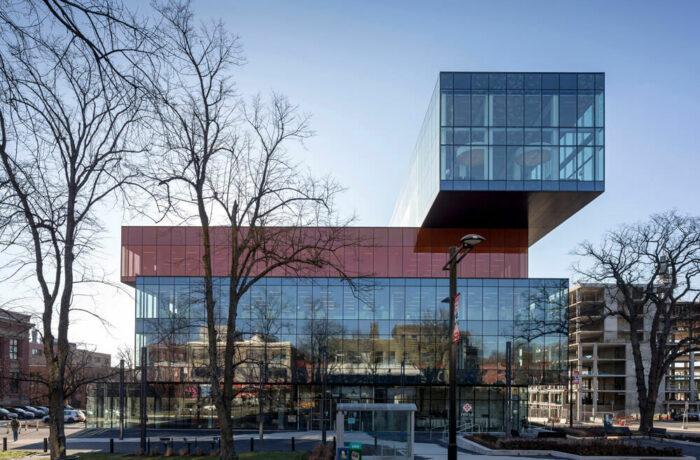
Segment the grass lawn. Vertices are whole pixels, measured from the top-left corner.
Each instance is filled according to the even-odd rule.
[[[89,453],[79,453],[80,460],[136,460],[142,458],[150,460],[172,460],[176,459],[199,460],[211,460],[219,457],[204,456],[200,457],[193,456],[183,457],[176,456],[174,457],[166,457],[162,456],[154,457],[136,457],[130,454]],[[240,460],[256,460],[260,459],[271,460],[305,460],[308,456],[310,452],[290,451],[283,452],[239,452],[238,455]],[[0,457],[0,460],[8,459],[12,457]]]
[[[9,450],[7,451],[0,451],[0,460],[6,460],[23,457],[34,453],[36,452],[31,451]]]

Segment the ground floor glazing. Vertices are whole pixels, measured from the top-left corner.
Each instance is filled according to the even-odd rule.
[[[257,429],[261,415],[266,430],[321,430],[321,387],[312,385],[267,385],[261,392],[253,389],[237,392],[232,409],[234,428],[240,430]],[[439,434],[448,424],[448,386],[369,386],[329,385],[326,395],[326,418],[329,429],[335,429],[335,408],[338,403],[414,403],[417,407],[415,422],[417,431],[432,431]],[[217,415],[210,396],[210,386],[202,383],[189,383],[151,382],[148,386],[147,405],[146,409],[148,426],[154,428],[217,428]],[[459,422],[481,432],[504,430],[506,417],[505,398],[505,386],[459,386],[458,391]],[[119,385],[115,383],[92,384],[88,391],[88,426],[99,428],[119,428]],[[126,383],[125,388],[125,424],[126,428],[139,426],[140,402],[140,383]],[[513,427],[520,427],[527,414],[527,387],[518,386],[512,389]],[[346,431],[372,431],[371,414],[363,413],[351,418],[355,422]],[[262,394],[262,416],[260,412],[260,394]]]

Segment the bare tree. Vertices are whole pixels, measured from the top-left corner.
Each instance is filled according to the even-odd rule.
[[[698,350],[698,337],[688,333],[681,338],[675,338],[678,316],[682,304],[688,301],[694,302],[700,289],[698,277],[700,273],[700,218],[681,214],[673,211],[651,216],[648,222],[624,226],[617,230],[608,232],[599,246],[589,242],[582,243],[576,252],[588,265],[578,265],[573,268],[585,281],[608,284],[607,294],[613,301],[606,304],[605,314],[622,318],[629,326],[629,337],[632,349],[640,414],[640,431],[647,432],[653,425],[653,418],[660,386],[671,363],[679,357]]]
[[[202,256],[208,347],[208,370],[221,433],[221,459],[236,458],[232,437],[231,405],[233,396],[238,305],[241,298],[258,280],[278,270],[302,274],[308,267],[319,268],[334,266],[334,251],[344,246],[344,228],[348,221],[339,219],[334,207],[334,198],[342,189],[330,178],[319,179],[303,171],[286,152],[288,146],[309,137],[308,119],[282,96],[274,94],[268,103],[258,97],[246,103],[236,97],[231,79],[231,70],[243,61],[236,37],[229,34],[221,22],[195,27],[189,5],[170,3],[159,7],[167,25],[164,29],[164,60],[171,67],[157,94],[157,114],[162,130],[159,137],[163,144],[152,174],[163,191],[162,200],[172,215],[187,220],[196,219],[201,227]],[[224,273],[230,278],[226,304],[220,307],[227,313],[224,330],[217,327],[217,307],[213,292],[215,246],[225,263]]]
[[[94,59],[94,51],[87,45],[72,42],[73,35],[33,29],[35,36],[29,41],[24,31],[11,28],[3,28],[0,60],[0,246],[13,255],[14,262],[8,268],[18,277],[29,280],[37,285],[42,307],[41,327],[48,370],[47,380],[50,404],[50,442],[52,457],[65,455],[65,439],[62,415],[70,351],[68,333],[71,312],[82,311],[94,314],[74,304],[74,296],[87,293],[79,286],[96,280],[86,258],[99,244],[99,237],[103,230],[99,214],[137,173],[130,168],[130,159],[138,149],[133,146],[142,101],[137,88],[119,79],[103,79],[103,69]]]
[[[133,346],[127,344],[123,344],[118,347],[116,357],[116,362],[119,363],[122,359],[124,362],[124,367],[127,372],[132,372],[136,367],[135,363],[136,363],[134,350]]]
[[[111,80],[120,79],[132,86],[141,86],[141,82],[150,72],[133,72],[133,68],[141,68],[145,56],[146,60],[155,43],[148,31],[157,29],[154,25],[150,26],[126,8],[120,0],[0,0],[0,31],[16,36],[31,47],[61,48],[61,53],[79,49],[99,68],[101,78]],[[69,38],[56,43],[55,37]]]

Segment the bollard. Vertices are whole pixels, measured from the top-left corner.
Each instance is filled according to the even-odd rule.
[[[253,452],[254,450],[254,439],[252,436],[250,439],[250,451]]]
[[[37,419],[36,426],[36,431],[39,431],[39,422]]]
[[[291,440],[291,450],[294,451],[295,451],[295,437],[292,437]]]
[[[194,441],[194,445],[196,450],[198,446],[197,445],[197,439],[195,436]]]
[[[333,452],[336,452],[336,438],[337,437],[333,436]]]
[[[48,450],[48,440],[49,439],[45,438],[43,440],[43,451],[46,453]]]
[[[148,437],[147,440],[147,455],[150,455],[151,450],[151,446],[150,437]]]
[[[114,453],[114,439],[112,438],[110,438],[109,447],[109,451],[110,453]]]
[[[7,438],[5,437],[3,437],[3,451],[7,451]]]

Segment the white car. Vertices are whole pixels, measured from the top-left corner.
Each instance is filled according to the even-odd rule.
[[[83,414],[78,410],[64,410],[64,422],[67,423],[84,422],[85,418]]]

